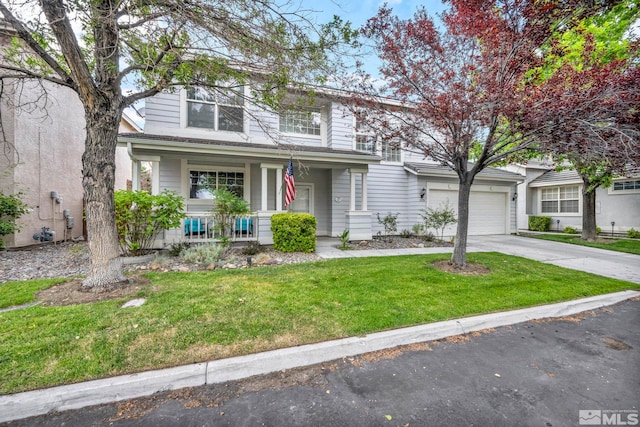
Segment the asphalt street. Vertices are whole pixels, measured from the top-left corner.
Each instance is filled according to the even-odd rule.
[[[576,426],[581,422],[593,425],[637,425],[640,400],[640,298],[559,320],[532,321],[487,331],[382,351],[313,366],[232,382],[156,394],[151,397],[30,418],[7,423],[6,426],[368,426]]]

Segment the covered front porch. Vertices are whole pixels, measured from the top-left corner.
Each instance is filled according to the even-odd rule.
[[[258,144],[227,144],[223,142],[136,134],[129,134],[120,136],[120,143],[126,145],[133,162],[133,189],[138,188],[143,165],[151,169],[152,194],[171,189],[183,197],[187,216],[180,228],[167,231],[158,242],[158,246],[168,246],[175,243],[219,241],[221,237],[211,211],[213,203],[211,188],[226,188],[249,203],[252,214],[235,218],[231,222],[230,239],[235,242],[258,241],[262,244],[272,244],[271,217],[274,213],[289,212],[309,213],[317,217],[317,236],[335,236],[348,229],[351,239],[368,240],[372,238],[372,222],[368,204],[367,177],[369,164],[380,162],[378,157],[354,151],[334,150],[324,147],[313,147]],[[284,175],[290,156],[293,160],[296,194],[296,199],[288,206],[284,207]]]

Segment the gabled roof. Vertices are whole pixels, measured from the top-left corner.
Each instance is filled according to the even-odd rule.
[[[423,176],[457,177],[457,173],[448,167],[433,163],[420,163],[406,162],[404,165],[405,169],[412,173]],[[489,180],[513,182],[523,182],[525,178],[524,176],[516,173],[496,168],[490,167],[481,171],[476,178]],[[472,168],[472,163],[468,165]]]
[[[529,183],[529,187],[539,187],[555,185],[572,184],[581,184],[582,180],[579,175],[575,170],[569,169],[558,171],[554,170],[550,170],[544,173]]]

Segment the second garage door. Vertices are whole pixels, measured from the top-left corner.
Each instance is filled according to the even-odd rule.
[[[478,235],[507,234],[506,225],[507,214],[506,201],[507,193],[499,192],[492,192],[472,191],[470,196],[469,211],[469,235]],[[427,201],[429,208],[437,208],[448,200],[450,206],[457,212],[457,199],[458,195],[457,191],[430,189]],[[455,226],[445,229],[445,235],[451,235],[455,234]]]

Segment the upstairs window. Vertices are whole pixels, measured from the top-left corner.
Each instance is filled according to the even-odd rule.
[[[219,131],[243,132],[243,99],[241,95],[242,88],[236,88],[232,89],[220,88],[212,89],[197,87],[192,87],[187,90],[187,127],[201,128]]]
[[[370,131],[364,123],[360,120],[356,119],[355,126],[355,150],[372,154],[376,155],[376,137],[374,133]]]
[[[543,188],[541,194],[541,212],[550,214],[557,213],[579,213],[579,201],[580,195],[579,186],[563,186],[561,187],[557,187]]]
[[[321,132],[321,114],[319,109],[307,109],[305,110],[294,110],[286,111],[280,114],[279,125],[280,131],[286,133],[304,134],[307,135],[320,136]]]
[[[390,162],[401,162],[401,148],[399,140],[392,140],[390,141],[382,141],[382,147],[381,152],[382,160]]]

